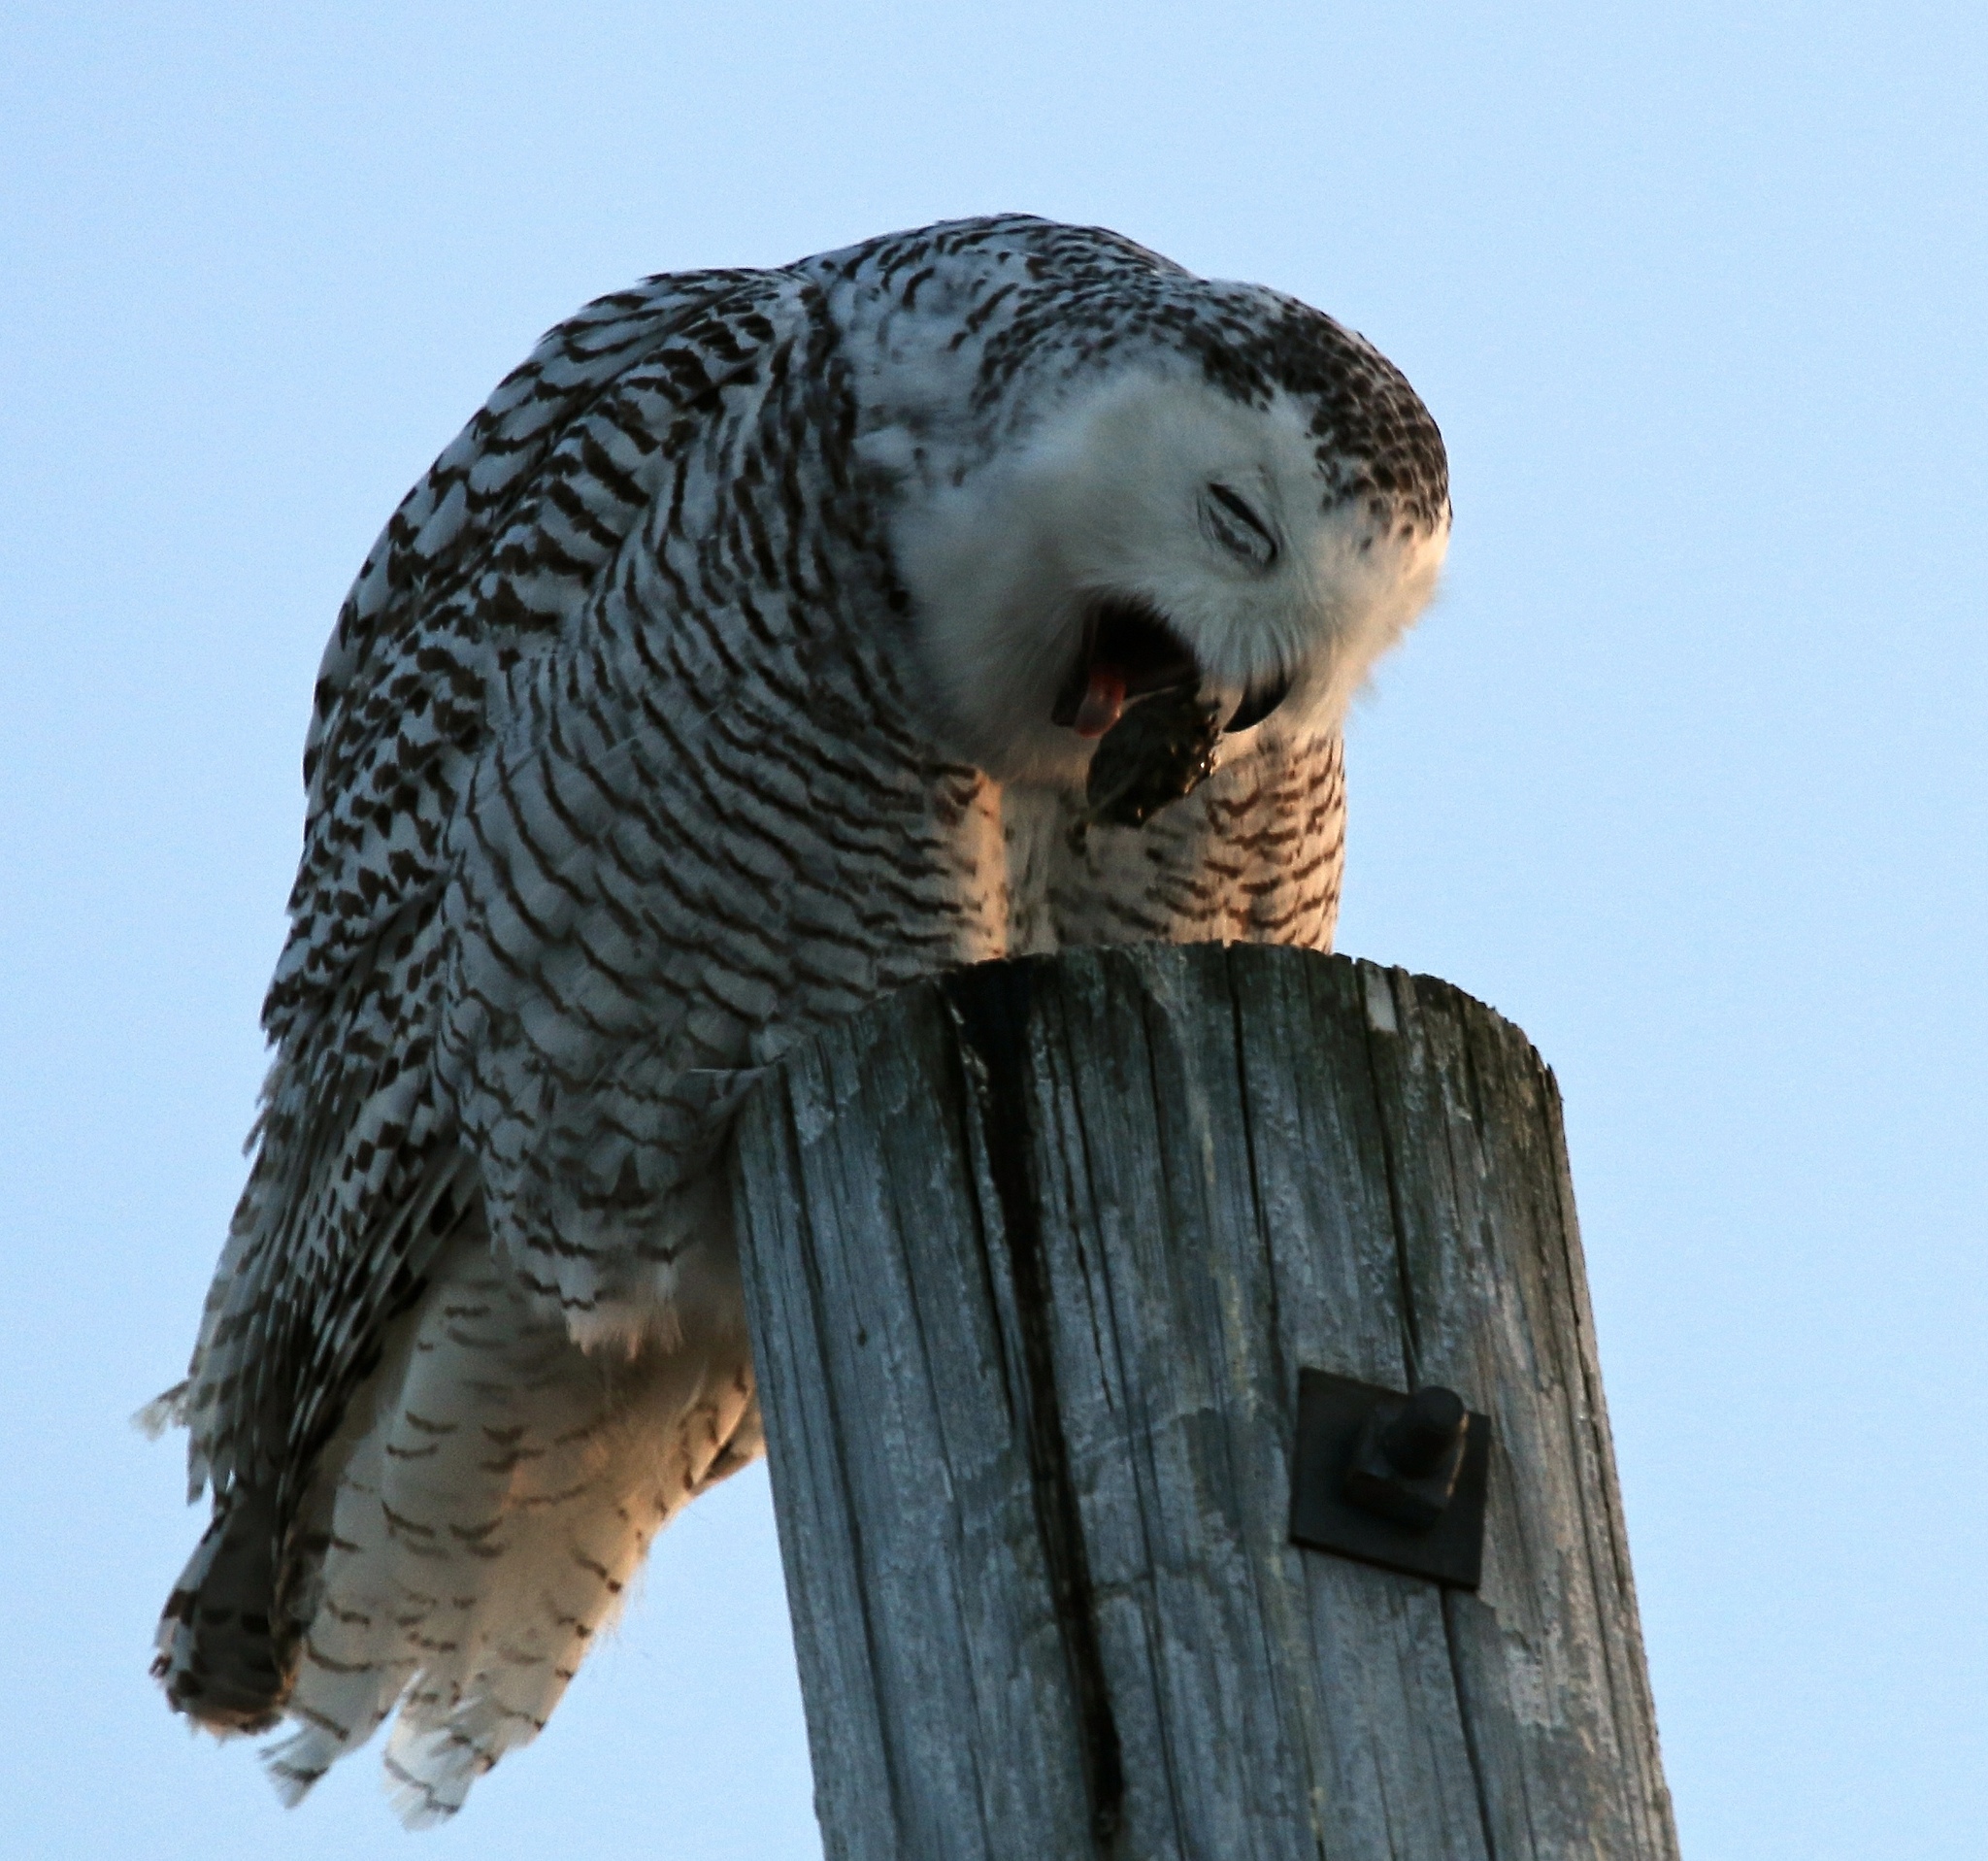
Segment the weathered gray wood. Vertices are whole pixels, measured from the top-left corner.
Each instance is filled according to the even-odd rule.
[[[734,1180],[779,1524],[827,1854],[857,1861],[1082,1856],[1468,1861],[1674,1856],[1553,1080],[1520,1032],[1441,981],[1289,949],[1208,947],[1080,951],[914,986],[788,1054],[740,1116]],[[1396,1385],[1446,1381],[1494,1419],[1485,1577],[1474,1597],[1288,1544],[1291,1441],[1301,1365]]]

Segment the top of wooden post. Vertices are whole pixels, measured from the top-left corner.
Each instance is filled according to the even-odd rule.
[[[1439,1857],[1673,1857],[1554,1084],[1519,1030],[1443,982],[1294,949],[1208,946],[1088,950],[963,972],[909,988],[790,1052],[740,1117],[735,1177],[750,1311],[826,1844],[831,1855],[984,1858],[1029,1855]],[[1297,1379],[1309,1367],[1403,1389],[1441,1381],[1491,1419],[1483,1581],[1475,1595],[1292,1545],[1288,1531]]]

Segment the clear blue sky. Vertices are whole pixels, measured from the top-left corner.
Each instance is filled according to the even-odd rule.
[[[1988,61],[1979,8],[1957,5],[1013,5],[116,6],[27,0],[8,10],[0,88],[0,1241],[17,1284],[0,1360],[8,1436],[0,1580],[12,1606],[0,1766],[0,1852],[219,1861],[402,1852],[367,1754],[285,1815],[244,1747],[193,1741],[145,1678],[152,1616],[191,1540],[177,1444],[147,1446],[123,1417],[178,1376],[230,1204],[262,1061],[255,1021],[299,834],[298,758],[313,671],[346,582],[399,494],[542,329],[595,293],[662,268],[776,262],[927,219],[1011,207],[1113,226],[1202,271],[1288,288],[1365,331],[1408,372],[1448,436],[1458,518],[1446,594],[1355,718],[1345,948],[1447,976],[1526,1026],[1562,1080],[1668,1768],[1691,1861],[1979,1856],[1988,1815],[1984,1537],[1984,812]],[[613,1845],[688,1860],[813,1853],[808,1773],[763,1473],[753,1473],[672,1530],[620,1634],[585,1670],[545,1739],[480,1784],[459,1823],[405,1850],[494,1860]]]

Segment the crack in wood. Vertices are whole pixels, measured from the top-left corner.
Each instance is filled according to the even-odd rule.
[[[1094,1843],[1109,1853],[1121,1827],[1125,1783],[1119,1736],[1112,1711],[1082,1528],[1061,1418],[1048,1303],[1051,1295],[1032,1162],[1027,1088],[1027,1035],[1033,989],[1027,962],[1004,962],[949,974],[941,980],[957,1034],[964,1082],[961,1100],[977,1113],[1010,1264],[1026,1383],[1027,1442],[1040,1536],[1082,1736],[1082,1767]]]

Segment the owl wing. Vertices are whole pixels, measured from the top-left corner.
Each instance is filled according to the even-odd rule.
[[[792,282],[788,316],[771,318],[722,424],[703,430],[556,649],[507,674],[506,732],[476,764],[451,828],[447,949],[437,1031],[437,1073],[478,1167],[493,1246],[582,1343],[670,1329],[681,1257],[710,1230],[689,1191],[737,1095],[782,1043],[928,970],[982,952],[999,908],[999,883],[979,869],[971,815],[993,806],[977,772],[944,762],[929,738],[907,674],[910,624],[867,494],[852,475],[853,403],[837,336],[812,286]]]
[[[207,1306],[181,1409],[191,1429],[192,1486],[280,1488],[279,1517],[374,1359],[384,1323],[415,1296],[425,1264],[477,1187],[438,1053],[447,985],[474,993],[483,979],[460,950],[456,914],[483,850],[464,816],[527,727],[557,734],[562,706],[542,674],[584,655],[586,623],[628,576],[646,536],[679,511],[686,484],[763,413],[772,375],[815,327],[801,287],[779,274],[712,273],[661,279],[598,301],[550,333],[440,458],[392,517],[345,604],[318,681],[305,764],[308,803],[304,854],[290,903],[291,931],[264,1008],[277,1051],[254,1139],[255,1158]],[[725,590],[693,582],[642,594],[670,604],[651,617],[659,634]]]
[[[661,1333],[670,1414],[711,1366],[712,1240],[724,1238],[702,1169],[725,1109],[771,1045],[944,963],[983,954],[1002,901],[978,855],[1000,842],[983,780],[932,748],[904,681],[907,618],[853,457],[853,394],[818,285],[790,272],[662,281],[557,330],[404,505],[360,579],[328,655],[308,754],[308,844],[267,1019],[278,1044],[252,1172],[213,1290],[183,1407],[194,1432],[193,1477],[215,1487],[215,1519],[166,1607],[158,1669],[175,1703],[220,1730],[267,1726],[291,1695],[311,1625],[310,1737],[277,1767],[296,1790],[388,1709],[410,1671],[404,1646],[317,1646],[327,1581],[364,1590],[415,1524],[391,1512],[380,1479],[318,1478],[354,1457],[434,1455],[491,1391],[480,1352],[560,1350],[575,1390],[600,1389],[566,1340]],[[671,1422],[693,1484],[737,1464],[729,1436],[752,1429],[748,1388],[719,1374],[709,1442]],[[392,1334],[406,1412],[380,1420],[355,1396],[382,1359],[393,1318],[419,1310]],[[547,1708],[571,1664],[551,1655],[512,1733]],[[423,1695],[409,1725],[417,1745],[454,1707]],[[508,1345],[464,1317],[472,1305],[506,1313]],[[463,1496],[436,1530],[481,1530]],[[562,1571],[609,1569],[564,1545]]]

